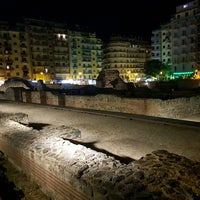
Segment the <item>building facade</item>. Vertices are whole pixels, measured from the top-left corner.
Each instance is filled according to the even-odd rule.
[[[97,77],[102,68],[102,41],[101,39],[96,37],[96,34],[92,33],[80,32],[70,31],[68,32],[69,36],[69,62],[70,68],[71,74],[70,72],[71,77],[70,78],[79,82],[84,82],[87,84],[89,80],[90,81],[96,80]]]
[[[144,70],[144,63],[149,60],[151,59],[151,49],[150,45],[143,41],[136,39],[132,38],[112,37],[111,37],[110,41],[104,45],[103,50],[103,67],[108,70],[110,69],[114,70],[118,70],[119,72],[120,77],[125,81],[129,82],[135,82],[145,77]]]
[[[3,81],[11,77],[22,77],[28,79],[32,76],[32,74],[30,64],[30,57],[24,49],[28,48],[27,47],[27,43],[22,38],[28,36],[25,34],[23,34],[15,29],[11,28],[8,23],[1,22],[0,25],[0,81]]]
[[[173,78],[181,78],[179,77],[185,78],[189,77],[193,74],[199,70],[200,62],[200,9],[199,0],[195,0],[176,7],[176,12],[172,18],[171,18],[170,22],[166,24],[161,26],[161,28],[152,32],[152,59],[157,59],[163,62],[172,66],[173,74]]]
[[[46,82],[58,81],[69,82],[77,81],[82,82],[94,81],[102,67],[102,42],[100,38],[97,38],[95,33],[82,32],[69,30],[65,24],[33,19],[24,18],[22,22],[15,24],[12,28],[8,23],[2,22],[0,24],[0,80],[5,80],[12,77],[20,77],[29,80],[42,80]]]
[[[101,70],[106,69],[118,70],[121,78],[128,82],[133,82],[145,77],[145,75],[143,71],[144,63],[151,59],[151,46],[144,41],[133,38],[112,37],[110,41],[103,45],[102,39],[98,38],[95,33],[73,30],[69,29],[66,24],[36,19],[25,18],[11,26],[8,22],[0,22],[0,80],[3,81],[13,77],[18,77],[33,81],[42,80],[47,83],[58,82],[67,83],[90,84],[94,84]]]

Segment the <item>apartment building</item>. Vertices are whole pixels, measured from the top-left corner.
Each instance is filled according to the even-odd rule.
[[[160,29],[152,31],[152,59],[157,59],[163,62],[172,66],[173,74],[173,78],[186,78],[192,75],[195,70],[199,70],[200,62],[200,9],[199,0],[195,0],[176,7],[176,12],[170,20],[170,22],[166,24],[161,26]]]
[[[97,38],[95,33],[80,32],[74,31],[70,31],[68,32],[69,36],[69,63],[71,71],[70,75],[71,75],[70,79],[78,81],[79,83],[83,82],[88,83],[94,81],[97,77],[102,68],[102,40],[99,38]]]
[[[102,57],[101,52],[102,42],[100,38],[97,38],[95,33],[82,32],[69,30],[65,24],[52,22],[41,20],[24,18],[22,22],[17,23],[11,27],[8,23],[2,22],[0,24],[0,80],[5,80],[12,77],[20,77],[29,80],[42,80],[46,82],[60,81],[67,82],[77,81],[79,82],[87,83],[96,79],[102,66]]]
[[[31,71],[29,75],[30,65],[26,62],[28,62],[28,58],[26,53],[24,50],[25,46],[26,48],[26,43],[23,43],[22,38],[22,34],[7,23],[1,21],[0,26],[0,80],[3,81],[11,77],[17,77],[15,76],[22,77],[28,79],[29,79],[32,74],[31,75]]]
[[[134,82],[139,80],[145,77],[144,70],[144,63],[149,60],[151,59],[151,49],[150,45],[146,42],[135,38],[133,38],[111,37],[108,43],[106,43],[103,47],[103,67],[108,70],[110,69],[114,70],[118,70],[119,72],[120,77],[125,81],[130,82]]]
[[[144,63],[151,59],[151,46],[144,41],[133,38],[111,37],[110,41],[104,45],[101,39],[96,36],[96,33],[92,33],[84,31],[70,30],[66,24],[36,19],[25,18],[11,25],[5,22],[0,22],[0,80],[4,81],[9,78],[14,77],[20,77],[28,80],[35,81],[42,80],[47,83],[56,82],[86,84],[94,84],[102,68],[109,70],[110,69],[118,70],[122,79],[126,81],[136,81],[146,76],[143,71]]]

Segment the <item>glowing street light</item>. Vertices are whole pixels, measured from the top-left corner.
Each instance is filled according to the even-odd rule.
[[[42,72],[40,72],[40,74],[42,78],[43,81],[44,79],[44,73]]]

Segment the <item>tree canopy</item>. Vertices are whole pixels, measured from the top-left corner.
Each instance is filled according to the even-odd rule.
[[[171,66],[164,63],[158,60],[149,60],[151,61],[147,61],[144,65],[144,72],[147,76],[151,76],[155,77],[159,79],[168,79],[168,78],[171,74],[172,73],[172,69]]]

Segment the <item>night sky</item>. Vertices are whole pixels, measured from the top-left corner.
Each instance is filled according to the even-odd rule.
[[[61,0],[57,1],[49,0],[30,0],[22,2],[18,0],[8,0],[1,3],[1,8],[0,17],[3,19],[15,20],[21,17],[29,17],[62,22],[66,23],[69,27],[80,27],[92,32],[96,32],[102,39],[106,39],[112,35],[121,34],[125,36],[130,36],[139,37],[150,41],[152,30],[160,28],[160,25],[170,21],[171,16],[175,13],[176,6],[189,2],[186,0],[154,0],[122,1],[118,0],[114,1],[104,0],[100,1],[96,0],[90,1],[83,0],[79,2],[75,0],[73,1]]]

